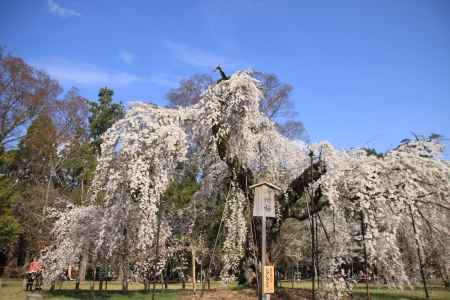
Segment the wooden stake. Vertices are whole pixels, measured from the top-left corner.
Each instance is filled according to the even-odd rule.
[[[192,279],[193,293],[195,296],[196,292],[196,280],[195,259],[195,255],[196,255],[195,251],[195,247],[193,243],[192,244]]]

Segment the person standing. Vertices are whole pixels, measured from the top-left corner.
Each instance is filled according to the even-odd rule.
[[[35,256],[28,267],[26,274],[26,291],[32,291],[34,279],[36,278],[37,274],[38,274],[42,271],[42,267],[40,262],[38,260]]]

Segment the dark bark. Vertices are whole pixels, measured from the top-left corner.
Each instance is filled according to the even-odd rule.
[[[325,167],[322,161],[313,162],[311,156],[311,165],[302,174],[292,181],[286,191],[287,197],[284,195],[279,195],[277,200],[280,205],[281,210],[282,220],[278,226],[269,226],[267,246],[268,252],[268,257],[270,257],[271,244],[277,240],[281,227],[281,223],[288,218],[294,218],[300,221],[306,220],[328,206],[328,201],[322,199],[322,193],[320,188],[309,195],[309,197],[305,197],[309,184],[316,181],[326,172]],[[247,188],[256,183],[256,177],[252,170],[244,165],[238,157],[229,155],[228,147],[228,137],[219,136],[218,133],[222,124],[216,124],[212,126],[212,133],[216,138],[216,145],[220,159],[226,163],[232,175],[232,179],[250,200],[251,203],[254,196],[252,189]],[[315,252],[315,244],[316,236],[313,230],[311,238],[312,238],[314,250]],[[314,256],[313,261],[314,265],[319,261]],[[258,229],[254,232],[258,235]],[[246,255],[251,254],[247,250]],[[310,202],[306,199],[310,197]],[[221,104],[226,106],[226,103]]]
[[[227,164],[229,169],[233,175],[233,178],[235,182],[244,193],[252,193],[252,191],[247,188],[255,183],[254,173],[250,169],[243,166],[238,157],[231,157],[228,155],[228,142],[226,138],[221,137],[217,136],[220,126],[215,124],[212,128],[213,135],[218,137],[216,145],[218,150],[219,157]]]
[[[75,290],[79,290],[80,286],[80,281],[81,275],[82,275],[80,271],[81,269],[82,259],[80,259],[78,265],[78,272],[76,281]]]
[[[368,279],[368,265],[367,252],[365,238],[366,229],[366,225],[364,221],[364,215],[362,211],[360,213],[360,222],[362,238],[363,249],[364,259],[364,271],[365,275],[366,291],[367,300],[371,299],[370,298],[369,288]]]
[[[128,261],[128,237],[127,228],[125,224],[124,227],[123,231],[124,241],[124,247],[122,257],[122,268],[123,272],[122,287],[122,291],[124,292],[128,292],[128,270],[129,266]]]
[[[157,225],[156,241],[156,245],[155,249],[156,253],[156,260],[154,268],[153,279],[152,298],[152,300],[156,299],[155,298],[155,292],[156,278],[157,266],[159,259],[159,243],[160,235],[161,219],[162,209],[161,204],[161,200],[158,205]]]
[[[421,277],[423,282],[426,299],[431,299],[430,295],[429,294],[425,272],[423,265],[423,261],[420,249],[420,247],[418,239],[419,238],[417,234],[416,225],[413,212],[412,213],[412,209],[410,205],[408,205],[411,221],[413,228],[414,235],[416,243],[417,253],[419,261],[419,265]]]
[[[307,187],[311,182],[316,182],[325,172],[323,162],[319,161],[314,163],[308,168],[298,177],[292,181],[287,190],[287,201],[283,196],[279,196],[277,200],[281,205],[281,211],[283,219],[290,218],[294,218],[300,221],[308,219],[309,215],[304,203],[299,203],[300,199],[305,195]],[[233,176],[234,181],[238,184],[239,188],[252,199],[253,197],[253,191],[247,188],[256,183],[252,170],[242,165],[238,157],[232,157],[228,155],[228,143],[227,138],[217,136],[220,126],[217,124],[212,127],[213,134],[218,138],[216,144],[219,156],[227,165]],[[322,195],[320,188],[314,193],[312,203],[310,209],[311,214],[318,212],[328,205],[328,201],[320,201]]]
[[[7,264],[8,258],[7,251],[0,251],[0,278],[2,278],[5,268]]]

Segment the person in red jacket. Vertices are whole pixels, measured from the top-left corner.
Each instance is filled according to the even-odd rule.
[[[35,273],[40,272],[42,268],[41,263],[36,259],[38,258],[34,257],[28,268],[27,272],[30,273]]]
[[[31,291],[33,287],[33,283],[36,277],[40,274],[42,270],[42,266],[40,262],[38,261],[36,257],[35,256],[29,265],[26,274],[26,289],[27,291]]]

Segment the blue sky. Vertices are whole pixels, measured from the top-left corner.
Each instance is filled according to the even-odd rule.
[[[31,64],[43,69],[61,82],[65,90],[75,85],[86,98],[96,99],[99,88],[106,85],[115,89],[115,99],[123,101],[141,100],[164,104],[167,90],[175,86],[180,79],[196,73],[211,73],[216,64],[222,64],[228,73],[239,69],[252,68],[277,74],[281,80],[294,86],[292,95],[298,119],[304,122],[312,141],[327,140],[342,148],[369,146],[382,151],[394,147],[405,137],[411,137],[411,132],[424,135],[435,131],[450,138],[450,1],[256,1],[130,1],[6,0],[0,2],[0,43]]]

